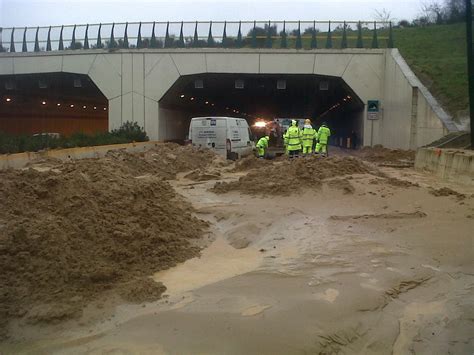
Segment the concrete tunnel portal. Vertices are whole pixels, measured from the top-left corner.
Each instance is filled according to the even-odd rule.
[[[275,118],[310,118],[314,127],[319,127],[322,122],[327,122],[333,133],[331,143],[338,145],[346,139],[354,131],[358,137],[362,137],[364,106],[363,102],[342,78],[329,76],[297,74],[292,75],[270,74],[219,74],[208,73],[182,76],[174,83],[159,102],[160,116],[160,135],[163,140],[183,142],[187,135],[190,119],[199,116],[228,116],[245,118],[251,126],[256,120],[271,120]]]

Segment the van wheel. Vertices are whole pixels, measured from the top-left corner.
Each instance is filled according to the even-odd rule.
[[[227,155],[227,159],[234,161],[238,160],[238,153],[234,152],[229,152]]]

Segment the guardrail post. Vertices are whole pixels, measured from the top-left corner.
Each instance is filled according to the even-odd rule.
[[[362,26],[360,20],[357,26],[358,29],[358,33],[356,46],[357,48],[361,48],[365,47],[363,45],[362,30]]]
[[[89,24],[87,24],[86,27],[85,33],[84,44],[83,48],[85,49],[89,49],[89,45],[88,34]]]
[[[125,48],[129,48],[128,35],[128,22],[126,22],[124,33],[124,35],[122,47]]]
[[[374,21],[374,30],[373,34],[372,45],[371,47],[374,48],[379,48],[378,43],[377,32],[376,21]]]
[[[156,48],[157,46],[157,44],[155,32],[155,22],[153,22],[152,31],[152,33],[150,41],[150,47],[152,48]]]
[[[343,31],[341,43],[341,48],[343,49],[347,48],[347,36],[346,27],[346,23],[344,20],[343,27]]]
[[[389,36],[387,46],[389,48],[394,48],[394,43],[392,27],[392,23],[390,21],[389,26]]]
[[[108,48],[115,48],[117,45],[115,41],[114,34],[114,30],[115,24],[114,22],[111,29],[111,33],[108,45]]]
[[[284,21],[283,24],[283,31],[281,33],[281,48],[287,48],[287,42],[286,25],[286,21]]]
[[[75,50],[76,48],[76,42],[75,35],[76,29],[76,25],[74,25],[73,30],[72,38],[71,43],[71,49]]]
[[[225,20],[224,25],[222,39],[222,46],[225,48],[229,47],[228,46],[227,40],[226,27],[226,22]]]
[[[141,30],[142,24],[140,20],[139,26],[137,39],[136,46],[138,49],[142,48],[142,41]]]
[[[27,27],[25,27],[23,35],[22,52],[26,52],[28,51],[27,47],[26,38]]]
[[[37,52],[41,51],[40,50],[39,45],[38,33],[39,35],[39,27],[37,27],[35,37],[34,51]]]
[[[209,30],[208,34],[207,43],[209,47],[214,47],[215,42],[214,41],[212,34],[212,21],[210,21]]]
[[[269,21],[268,24],[266,39],[265,43],[265,47],[268,48],[272,48],[271,28],[271,21]]]
[[[179,49],[180,48],[184,48],[185,46],[183,30],[183,22],[181,22],[180,33],[178,44]]]
[[[256,27],[256,21],[254,21],[254,25],[253,29],[252,38],[251,44],[252,48],[257,48]]]
[[[15,28],[13,26],[11,34],[10,47],[10,52],[12,53],[16,52],[15,48],[14,35]]]
[[[97,40],[96,44],[97,48],[103,48],[102,44],[101,33],[101,29],[102,25],[100,22],[98,30]]]
[[[297,36],[295,45],[296,49],[301,49],[302,47],[301,28],[300,30],[300,21],[298,21],[298,23]]]
[[[167,48],[171,46],[170,43],[169,26],[169,22],[167,22],[166,32],[165,36],[165,40],[164,47]]]
[[[195,29],[193,43],[193,47],[198,47],[199,45],[199,38],[197,30],[198,24],[198,23],[196,20]]]
[[[242,40],[241,25],[241,21],[239,21],[239,26],[237,38],[236,44],[238,48],[242,47]]]
[[[316,34],[315,21],[313,21],[312,37],[311,40],[311,49],[316,49],[317,47],[317,39]]]
[[[51,25],[48,30],[47,43],[46,47],[46,51],[50,51],[52,50],[51,43],[51,36],[50,38],[51,32]]]
[[[63,36],[63,32],[64,26],[61,26],[60,35],[59,43],[58,46],[58,50],[64,50]]]
[[[327,49],[332,48],[333,45],[332,40],[331,25],[331,21],[329,21],[328,33],[327,36],[326,47]]]

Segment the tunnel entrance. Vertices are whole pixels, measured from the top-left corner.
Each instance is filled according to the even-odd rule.
[[[228,116],[245,118],[251,126],[258,120],[271,120],[277,118],[310,118],[316,129],[325,121],[333,132],[331,143],[338,145],[347,143],[345,138],[355,134],[358,137],[362,137],[364,104],[351,88],[339,77],[315,75],[246,74],[218,74],[208,73],[180,77],[168,91],[160,101],[160,139],[181,141],[185,139],[191,118],[199,116]]]
[[[87,133],[106,132],[108,128],[108,100],[87,75],[67,73],[45,73],[43,74],[29,74],[0,76],[0,132],[5,132],[11,134],[25,134],[58,133],[62,135],[69,135],[79,132]]]

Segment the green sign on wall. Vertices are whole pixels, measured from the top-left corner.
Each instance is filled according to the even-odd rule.
[[[379,100],[368,100],[367,105],[367,119],[371,120],[375,120],[379,118],[380,105]]]

